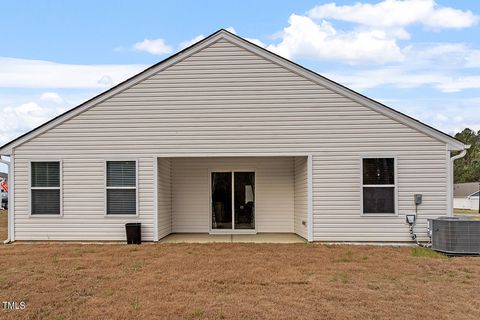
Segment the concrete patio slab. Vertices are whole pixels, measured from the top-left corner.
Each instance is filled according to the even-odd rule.
[[[238,234],[232,235],[232,242],[255,243],[305,243],[306,240],[299,236],[295,234],[289,233],[259,233],[257,234],[251,234],[253,235],[245,234]]]
[[[220,235],[184,233],[180,234],[171,234],[160,240],[159,243],[305,243],[306,240],[296,234],[286,233],[269,233],[247,234]]]
[[[171,234],[165,237],[158,242],[163,243],[213,243],[218,242],[222,243],[231,242],[231,235],[217,235],[189,233],[181,233],[177,234]]]

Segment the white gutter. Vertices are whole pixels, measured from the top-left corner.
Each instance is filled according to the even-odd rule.
[[[7,230],[8,230],[7,234],[7,238],[4,242],[4,244],[7,244],[11,242],[10,226],[11,222],[11,204],[12,204],[10,200],[11,194],[12,193],[8,192],[8,211],[7,216],[8,214],[7,223]],[[0,156],[0,163],[7,165],[8,169],[9,177],[10,179],[10,162],[3,159],[2,158],[1,154]],[[8,183],[9,188],[10,187],[10,183]]]
[[[454,185],[454,161],[463,157],[466,155],[467,151],[470,147],[470,145],[465,145],[465,149],[462,150],[460,154],[457,155],[450,158],[448,176],[449,174],[449,190],[448,201],[447,216],[449,217],[453,217],[454,213],[453,203],[454,195],[453,189]]]

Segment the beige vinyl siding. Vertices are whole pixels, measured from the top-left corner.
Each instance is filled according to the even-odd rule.
[[[255,171],[255,216],[257,232],[294,232],[293,218],[294,214],[294,192],[293,157],[237,157],[233,158],[215,157],[205,158],[172,158],[172,220],[172,232],[176,233],[189,232],[209,232],[210,224],[210,171]]]
[[[427,219],[446,214],[446,151],[440,147],[436,150],[432,149],[423,149],[412,145],[412,150],[394,153],[397,159],[398,216],[361,216],[361,190],[360,155],[345,153],[333,153],[313,156],[313,180],[314,240],[319,241],[410,241],[408,224],[405,223],[405,213],[415,213],[414,194],[423,194],[423,202],[418,208],[418,214],[415,229],[421,241],[427,240]],[[386,156],[372,151],[361,155],[373,155]]]
[[[308,157],[295,157],[294,160],[294,228],[294,232],[299,235],[306,239],[307,239],[308,235],[307,223],[308,219],[307,215],[308,205],[308,164]]]
[[[158,238],[160,239],[166,236],[171,233],[172,227],[172,207],[171,172],[171,160],[167,158],[158,158],[157,166],[158,176],[157,182],[158,188],[157,190],[158,194],[157,198],[158,204],[157,208],[158,212]]]
[[[153,231],[152,219],[153,205],[153,193],[152,158],[131,158],[138,161],[138,216],[126,217],[105,216],[105,159],[80,158],[63,160],[62,164],[63,200],[63,216],[53,217],[30,216],[29,167],[31,162],[15,158],[15,236],[16,240],[125,240],[125,222],[142,222],[142,238],[152,241]],[[42,157],[41,160],[58,160],[59,158],[50,158]]]
[[[122,220],[103,216],[103,160],[118,157],[140,157],[140,178],[141,220],[146,223],[152,221],[153,156],[170,154],[194,156],[214,154],[220,155],[313,154],[313,196],[314,240],[361,241],[365,240],[397,241],[408,240],[408,231],[402,217],[404,213],[413,210],[413,193],[424,193],[424,204],[420,207],[417,231],[425,233],[423,214],[442,215],[446,210],[446,148],[445,144],[319,85],[301,76],[225,40],[221,40],[27,142],[15,149],[16,193],[16,231],[19,239],[47,238],[123,239]],[[373,152],[397,154],[398,164],[400,216],[384,218],[360,217],[360,186],[359,157]],[[50,157],[62,160],[64,167],[64,217],[51,219],[32,219],[28,217],[27,161]],[[145,226],[146,238],[152,238],[152,224]],[[197,230],[204,230],[208,220],[202,219],[203,226]],[[179,227],[186,225],[178,220]],[[195,206],[186,202],[184,206]]]

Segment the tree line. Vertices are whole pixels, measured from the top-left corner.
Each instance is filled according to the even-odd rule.
[[[462,132],[455,134],[455,138],[461,141],[466,144],[471,146],[466,155],[462,158],[456,160],[454,166],[454,177],[455,183],[472,182],[480,182],[480,130],[477,132],[466,127]]]

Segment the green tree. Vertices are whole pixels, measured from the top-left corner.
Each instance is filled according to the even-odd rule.
[[[460,140],[466,144],[471,146],[466,155],[462,158],[455,161],[454,170],[454,177],[455,183],[470,182],[476,182],[480,181],[480,130],[476,132],[466,127],[462,132],[457,133],[454,137]]]

